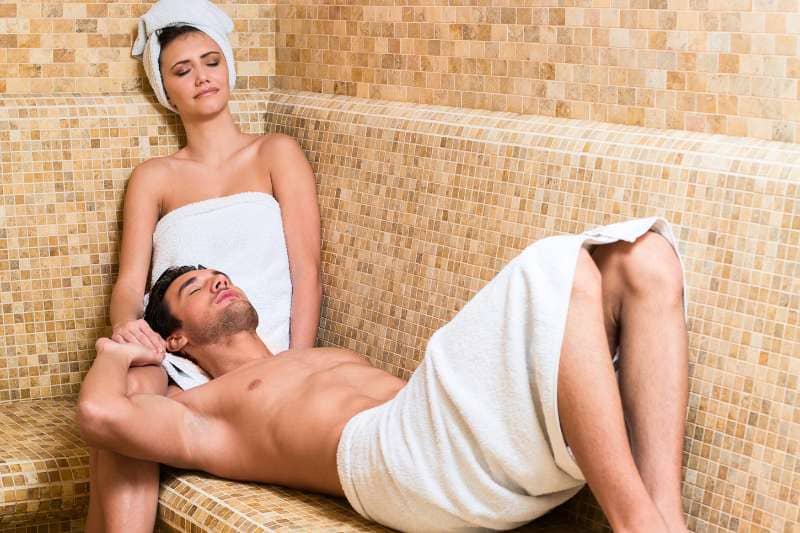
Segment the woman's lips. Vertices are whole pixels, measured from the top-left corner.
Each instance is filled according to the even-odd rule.
[[[209,89],[202,92],[196,95],[194,98],[199,98],[205,96],[211,95],[212,94],[216,94],[218,91],[218,89],[214,88],[213,89]]]

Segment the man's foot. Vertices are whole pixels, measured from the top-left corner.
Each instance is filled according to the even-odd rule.
[[[685,515],[680,498],[671,497],[658,497],[664,495],[656,495],[653,500],[658,510],[671,533],[688,533]]]
[[[660,511],[670,533],[689,533],[689,531],[686,524],[685,517],[682,511],[667,514]]]
[[[610,524],[615,533],[675,533],[668,526],[661,513],[652,503],[652,501],[643,502],[639,505],[632,504],[630,508],[625,512],[625,516],[620,516],[616,518],[607,515]]]
[[[669,529],[669,533],[689,533],[686,523],[683,517],[679,519],[675,520],[665,520]]]

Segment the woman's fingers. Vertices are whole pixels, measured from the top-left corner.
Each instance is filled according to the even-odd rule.
[[[155,352],[163,354],[166,350],[166,346],[165,342],[158,333],[154,332],[143,318],[129,322],[116,329],[111,338],[117,342],[138,344]]]
[[[150,340],[147,335],[140,330],[132,329],[129,333],[135,338],[135,342],[141,345],[154,351],[158,351],[156,347]]]
[[[140,319],[138,322],[140,326],[140,331],[144,333],[156,349],[163,352],[165,351],[165,342],[159,334],[152,330],[152,329],[146,321]]]

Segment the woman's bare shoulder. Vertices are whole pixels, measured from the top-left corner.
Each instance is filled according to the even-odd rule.
[[[155,157],[146,160],[135,166],[129,179],[128,188],[142,189],[155,192],[160,190],[162,185],[168,182],[167,178],[180,172],[181,160],[174,154],[169,156]]]
[[[134,167],[131,178],[135,177],[140,180],[148,180],[163,177],[163,175],[172,171],[177,164],[179,164],[179,160],[174,153],[173,155],[167,156],[155,157],[145,160]]]
[[[259,150],[273,152],[280,151],[289,148],[299,147],[297,140],[293,137],[289,135],[277,132],[263,134],[259,137],[258,142]]]

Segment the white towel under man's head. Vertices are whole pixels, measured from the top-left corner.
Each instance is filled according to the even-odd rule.
[[[132,55],[142,60],[146,74],[158,100],[162,105],[174,112],[178,112],[168,101],[160,71],[159,60],[161,49],[158,37],[158,31],[171,26],[191,26],[205,33],[218,44],[223,53],[227,64],[230,90],[234,89],[236,78],[233,51],[227,35],[233,30],[233,21],[223,11],[207,0],[160,0],[146,13],[140,17],[138,25],[138,35],[132,49]]]

